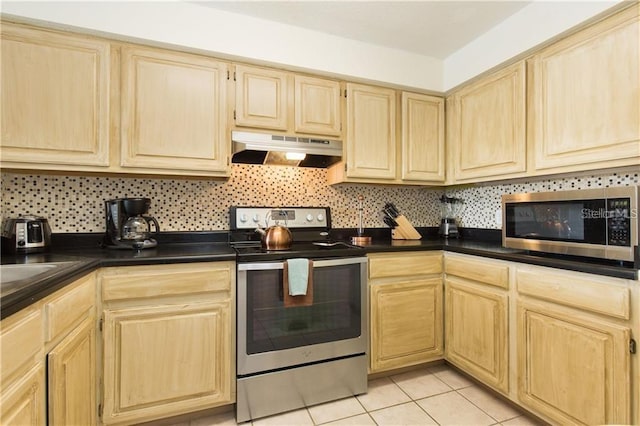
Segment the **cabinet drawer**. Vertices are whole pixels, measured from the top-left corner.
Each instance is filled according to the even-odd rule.
[[[205,293],[225,291],[230,291],[234,272],[233,261],[208,264],[185,264],[137,266],[109,268],[104,271],[101,278],[103,300],[114,300],[183,295],[197,293]]]
[[[442,252],[404,252],[402,253],[389,253],[373,254],[369,256],[369,279],[416,275],[437,274],[442,273]]]
[[[617,283],[615,279],[593,278],[586,274],[574,272],[550,272],[541,268],[519,268],[516,275],[517,289],[520,294],[526,295],[572,307],[627,320],[630,318],[630,298],[629,289]]]
[[[44,304],[45,324],[45,341],[48,342],[53,340],[83,317],[95,304],[95,275],[91,274],[86,277],[82,278],[75,283],[71,285],[72,289],[68,290],[62,290],[63,294]]]
[[[445,273],[491,285],[503,288],[508,289],[509,285],[509,266],[493,263],[489,261],[465,259],[447,256],[445,260]]]
[[[0,364],[0,380],[3,384],[7,382],[8,377],[14,373],[20,367],[26,363],[43,349],[42,322],[42,314],[40,308],[28,308],[21,312],[4,320],[0,324],[1,329],[0,340],[0,351],[1,355]]]

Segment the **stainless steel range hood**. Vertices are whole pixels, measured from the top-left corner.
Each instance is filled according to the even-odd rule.
[[[282,165],[308,167],[325,168],[341,160],[342,154],[342,142],[337,140],[277,135],[263,133],[232,131],[233,154],[232,163]]]

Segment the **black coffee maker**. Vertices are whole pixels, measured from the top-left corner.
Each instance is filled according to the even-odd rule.
[[[104,239],[105,246],[109,248],[130,249],[143,249],[157,247],[157,241],[150,237],[159,231],[159,225],[156,219],[150,216],[144,215],[148,212],[151,200],[148,198],[123,198],[119,199],[105,200],[106,232]],[[151,227],[152,223],[155,228],[152,233]]]

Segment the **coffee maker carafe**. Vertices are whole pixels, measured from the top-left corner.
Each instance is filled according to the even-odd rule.
[[[444,195],[440,198],[441,206],[441,223],[439,229],[439,235],[448,238],[458,238],[459,236],[458,228],[456,223],[457,217],[462,210],[463,204],[463,200],[459,198],[449,197]]]
[[[106,226],[105,245],[110,248],[135,249],[142,249],[156,247],[157,241],[150,237],[159,231],[159,225],[156,219],[150,216],[145,215],[148,211],[151,200],[148,198],[123,198],[121,199],[114,199],[105,201]],[[155,229],[151,232],[152,224]]]

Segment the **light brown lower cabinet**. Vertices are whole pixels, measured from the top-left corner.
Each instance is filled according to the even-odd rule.
[[[442,316],[442,252],[408,252],[406,253],[382,253],[369,255],[370,315],[371,338],[370,345],[370,373],[378,372],[417,364],[442,358],[443,353]]]
[[[5,389],[6,383],[2,383],[3,390],[0,400],[0,424],[7,425],[46,425],[46,414],[45,416],[46,402],[45,369],[43,363],[39,363],[18,380],[9,387]]]
[[[2,387],[0,393],[0,425],[97,425],[97,385],[95,299],[95,274],[89,274],[0,322],[0,346],[2,350],[0,383]]]
[[[640,332],[640,289],[637,281],[628,280],[448,252],[445,256],[445,301],[444,305],[445,359],[449,362],[551,424],[637,424],[640,405],[640,380],[637,374],[640,369],[638,357],[630,352],[632,341]]]
[[[508,296],[506,292],[484,287],[448,276],[445,282],[445,319],[446,359],[476,377],[484,383],[489,385],[503,393],[508,393]]]
[[[638,301],[632,299],[630,290],[636,291],[637,282],[624,285],[625,281],[584,274],[533,267],[520,267],[516,275],[518,289],[517,312],[518,399],[526,407],[560,424],[631,424],[633,385],[637,396],[638,378],[632,379],[632,356],[630,349],[633,326],[638,333],[637,322],[628,320],[637,317]]]
[[[96,355],[96,328],[95,317],[92,315],[86,319],[58,344],[48,355],[48,397],[49,425],[95,425],[97,416],[96,379],[97,372]]]
[[[124,424],[139,423],[233,403],[235,399],[234,343],[235,315],[233,296],[235,269],[232,262],[134,266],[103,269],[101,276],[103,305],[104,391],[104,406],[102,420],[105,424]]]
[[[445,262],[445,356],[448,361],[490,386],[504,394],[509,393],[509,369],[508,332],[509,308],[508,281],[509,267],[503,262],[457,255],[447,255]]]
[[[630,420],[630,381],[631,377],[629,345],[630,329],[576,312],[566,312],[551,304],[527,302],[518,303],[518,374],[519,380],[518,397],[524,405],[562,424],[628,424]]]
[[[48,425],[73,425],[97,424],[97,359],[96,344],[97,340],[96,307],[96,280],[94,272],[65,287],[51,297],[44,300],[43,306],[44,318],[44,333],[47,350],[47,399]]]

